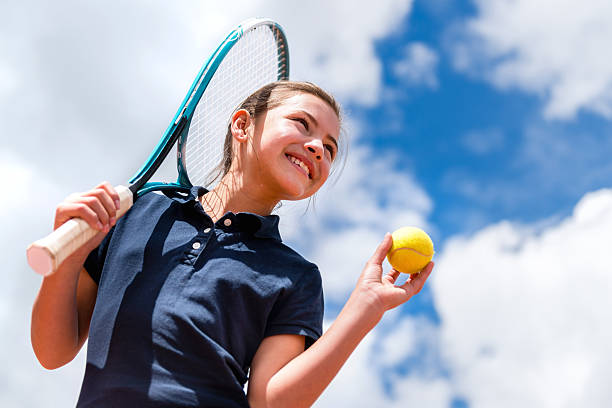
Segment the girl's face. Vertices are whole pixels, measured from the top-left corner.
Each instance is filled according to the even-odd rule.
[[[298,200],[312,196],[325,182],[329,175],[331,165],[338,151],[338,141],[340,125],[338,116],[328,104],[316,96],[306,93],[300,93],[289,97],[279,106],[269,110],[249,126],[252,143],[248,143],[246,166],[244,174],[245,181],[265,192],[271,200]]]

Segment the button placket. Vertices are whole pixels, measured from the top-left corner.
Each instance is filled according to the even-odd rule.
[[[212,228],[208,227],[194,237],[191,243],[191,249],[188,249],[186,253],[186,263],[193,264],[200,255],[201,255],[213,234],[211,234]]]

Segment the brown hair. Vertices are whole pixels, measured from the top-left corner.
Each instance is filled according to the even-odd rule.
[[[334,111],[340,120],[341,119],[340,108],[334,97],[313,83],[292,81],[283,80],[271,83],[264,86],[256,91],[244,100],[232,113],[232,115],[239,110],[245,109],[255,121],[268,111],[281,105],[286,99],[300,93],[307,93],[318,97],[329,105]],[[229,171],[233,158],[231,124],[230,122],[225,138],[223,156],[222,162],[218,165],[216,172],[219,179],[226,175]],[[339,150],[337,156],[341,155]],[[340,143],[341,147],[345,143]]]

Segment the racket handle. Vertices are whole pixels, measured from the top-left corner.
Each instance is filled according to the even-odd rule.
[[[96,235],[99,231],[91,228],[87,222],[79,218],[73,218],[66,222],[50,234],[45,237],[30,244],[26,252],[29,265],[36,272],[44,276],[51,274],[56,271],[60,264],[69,256]],[[133,194],[130,189],[124,186],[117,186],[115,187],[120,199],[120,206],[116,216],[117,219],[127,212],[133,203]]]

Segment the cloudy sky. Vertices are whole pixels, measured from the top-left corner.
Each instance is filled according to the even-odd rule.
[[[351,290],[362,267],[385,232],[406,225],[419,225],[430,232],[436,245],[436,268],[425,290],[406,305],[388,314],[357,350],[345,368],[320,399],[316,407],[605,407],[612,399],[612,345],[612,257],[612,56],[612,4],[604,0],[466,0],[308,1],[245,0],[228,3],[208,1],[133,1],[129,2],[25,0],[0,4],[0,167],[4,185],[0,206],[2,257],[6,278],[0,288],[1,361],[0,406],[74,405],[85,365],[82,354],[66,367],[49,373],[37,364],[29,343],[29,312],[40,281],[25,265],[25,246],[50,230],[54,206],[69,193],[86,189],[102,180],[123,184],[135,172],[166,127],[201,64],[229,29],[249,16],[267,16],[279,21],[289,37],[293,78],[315,81],[336,95],[345,109],[345,131],[351,145],[347,163],[335,184],[326,186],[308,212],[300,204],[281,207],[284,239],[320,265],[324,278],[328,322],[332,320]]]

